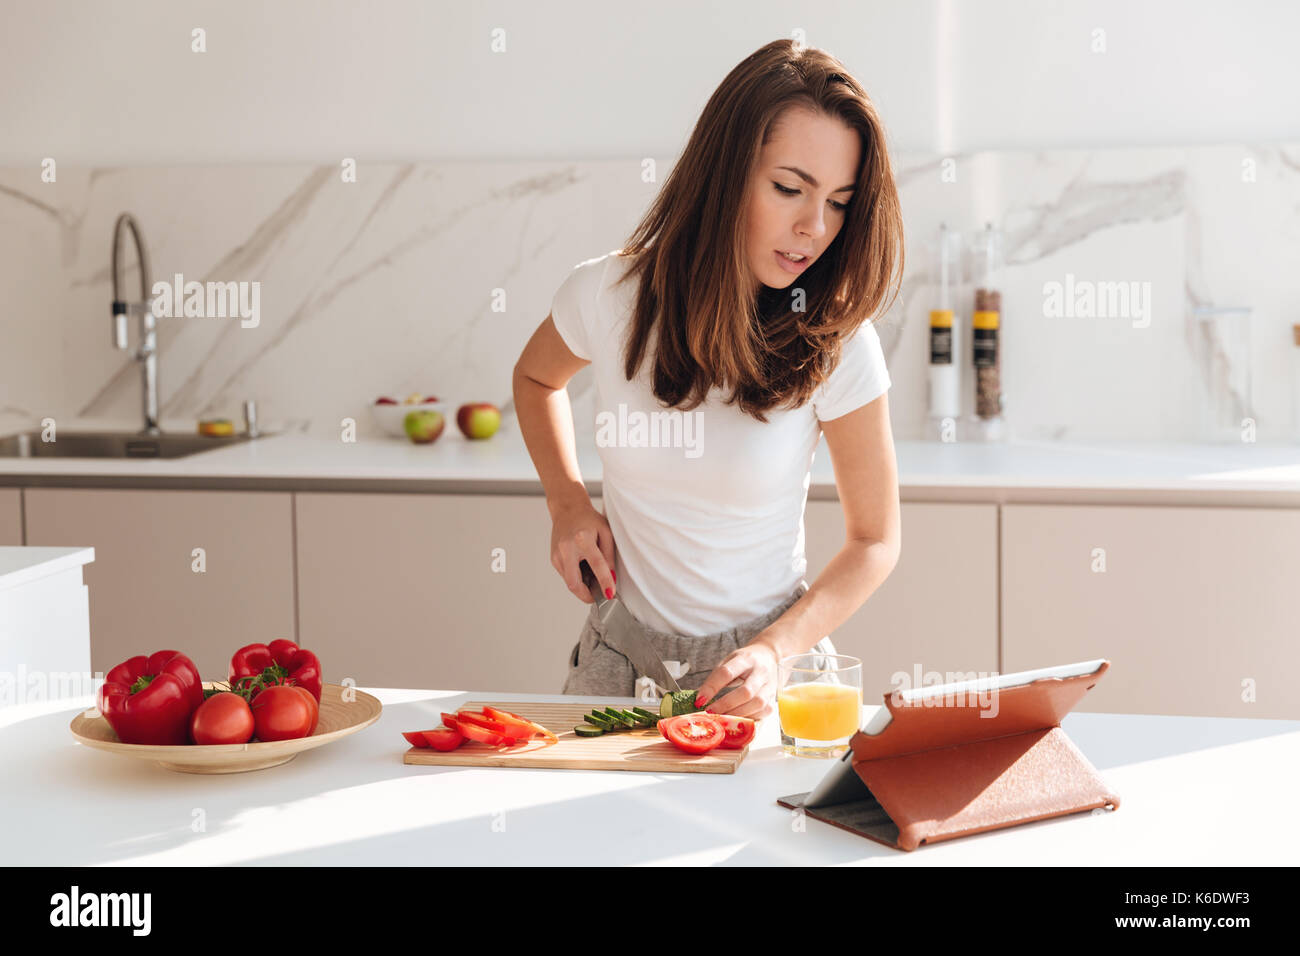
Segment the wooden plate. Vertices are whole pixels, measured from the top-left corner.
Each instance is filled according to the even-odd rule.
[[[80,743],[97,749],[155,761],[166,769],[191,773],[232,773],[263,769],[286,763],[300,752],[318,747],[358,731],[375,722],[381,714],[382,706],[378,698],[353,688],[348,688],[352,701],[343,700],[344,686],[326,683],[322,688],[318,726],[312,736],[281,741],[223,745],[193,745],[167,746],[122,743],[97,708],[83,712],[73,719],[69,728]],[[204,682],[205,687],[213,687],[213,682]]]

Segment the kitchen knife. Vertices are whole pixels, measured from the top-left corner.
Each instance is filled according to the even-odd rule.
[[[640,624],[623,605],[618,597],[606,598],[596,578],[587,561],[583,560],[580,565],[583,580],[596,603],[598,615],[604,627],[604,642],[628,658],[638,675],[647,676],[660,686],[670,691],[677,691],[681,689],[670,673],[644,633]]]

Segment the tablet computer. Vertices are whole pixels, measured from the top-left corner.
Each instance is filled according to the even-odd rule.
[[[968,699],[1027,684],[1046,678],[1068,678],[1096,673],[1106,662],[1105,658],[944,684],[934,685],[893,692],[904,702],[924,701],[929,698],[952,696],[957,699]],[[865,787],[852,768],[854,752],[850,747],[803,801],[803,806],[814,808],[862,798]],[[893,720],[893,713],[883,704],[861,729],[862,734],[878,735]]]

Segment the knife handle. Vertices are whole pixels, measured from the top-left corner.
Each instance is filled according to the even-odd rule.
[[[608,600],[600,589],[598,581],[588,562],[585,559],[580,562],[580,570],[584,583],[588,588],[594,600],[597,604],[601,604]]]

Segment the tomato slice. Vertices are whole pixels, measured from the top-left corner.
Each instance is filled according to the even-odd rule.
[[[443,724],[446,728],[459,730],[459,721],[457,715],[446,713],[445,712],[440,714],[441,719]]]
[[[433,731],[417,731],[413,732],[402,732],[403,737],[413,746],[419,748],[426,748],[431,745],[427,740],[424,735]]]
[[[454,750],[462,744],[466,738],[459,730],[444,727],[422,733],[426,740],[426,745],[443,752]]]
[[[718,747],[726,737],[722,726],[715,717],[705,714],[688,714],[660,722],[660,727],[665,737],[682,751],[696,755],[706,753]]]
[[[728,715],[711,715],[722,725],[725,736],[720,746],[724,749],[742,749],[750,743],[756,734],[756,723],[753,719]]]

